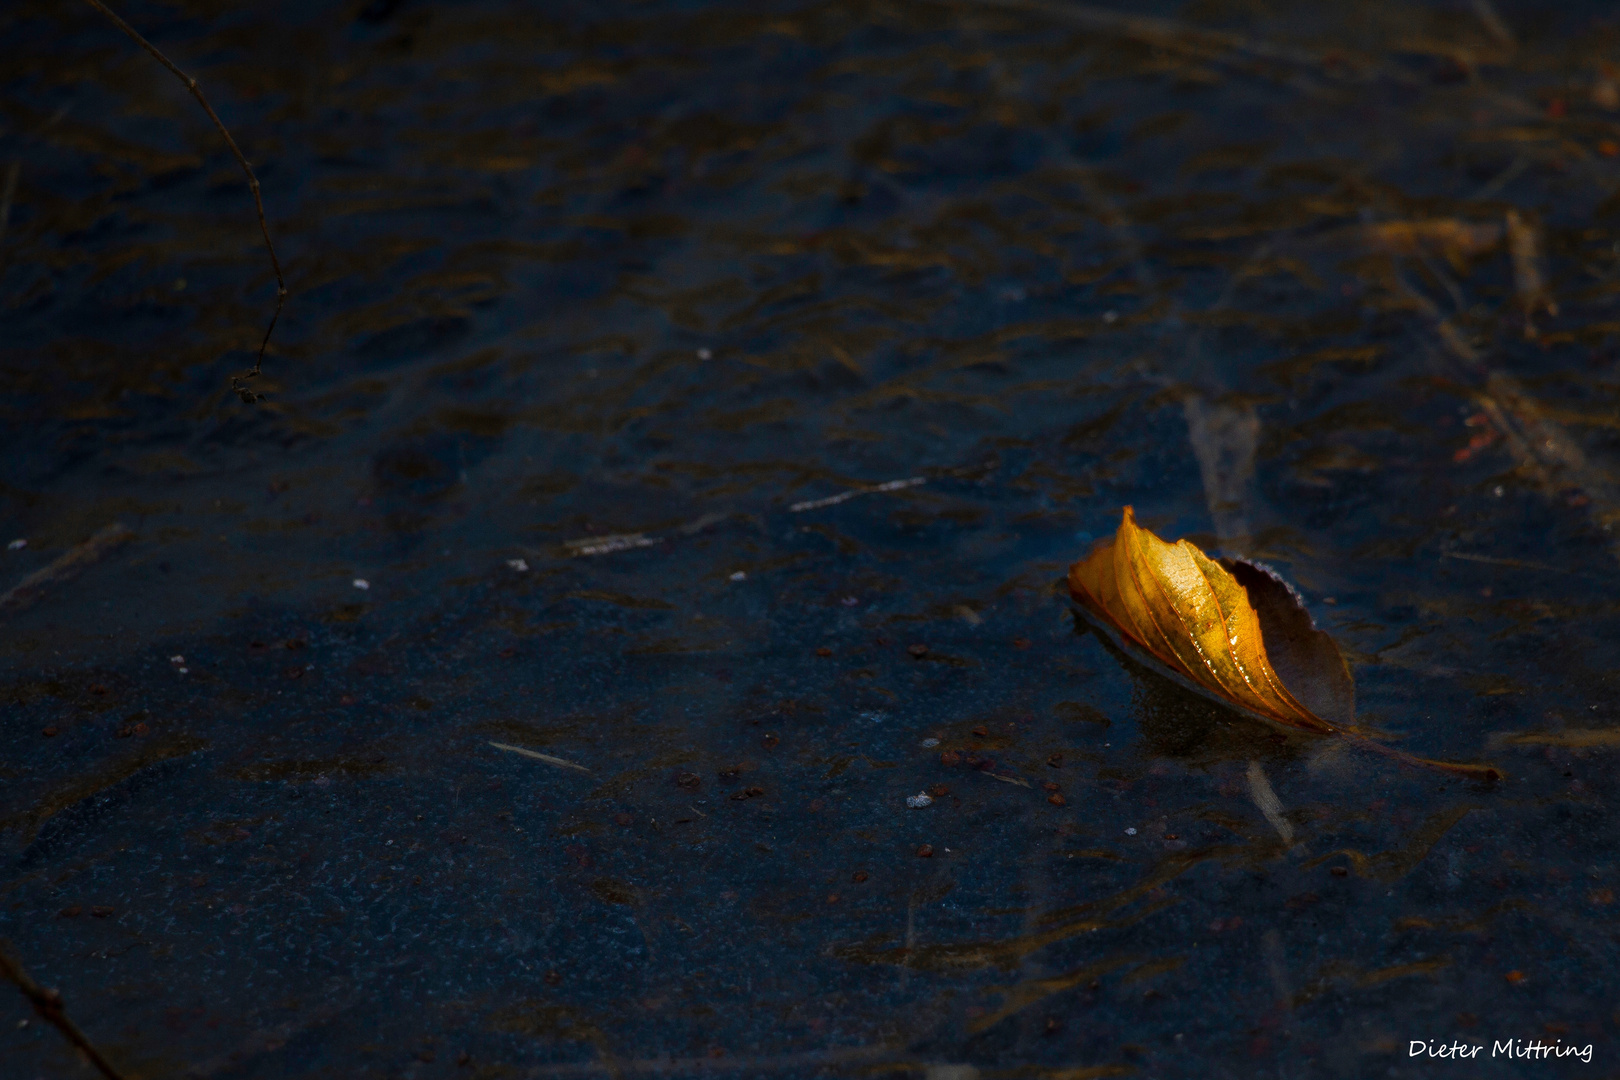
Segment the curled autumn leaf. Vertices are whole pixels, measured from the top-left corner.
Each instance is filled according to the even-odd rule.
[[[1068,584],[1073,597],[1115,644],[1163,675],[1242,712],[1288,728],[1324,734],[1338,734],[1407,763],[1489,779],[1500,777],[1493,767],[1442,763],[1414,757],[1371,740],[1355,727],[1355,685],[1339,649],[1330,636],[1317,628],[1297,594],[1268,567],[1242,560],[1213,560],[1186,539],[1171,544],[1137,525],[1132,507],[1126,507],[1116,536],[1069,569]]]

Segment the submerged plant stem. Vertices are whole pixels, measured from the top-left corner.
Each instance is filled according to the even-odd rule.
[[[276,305],[258,350],[254,366],[250,371],[231,377],[231,389],[246,403],[252,404],[262,399],[264,395],[250,390],[245,381],[260,376],[265,351],[283,308],[287,292],[281,268],[269,232],[258,180],[251,166],[238,147],[234,139],[204,95],[196,80],[184,72],[172,61],[100,0],[86,0],[89,4],[104,15],[129,37],[162,64],[184,84],[206,112],[226,142],[247,178],[249,189],[254,201],[263,238],[277,281]]]
[[[1351,744],[1409,766],[1437,771],[1479,781],[1494,782],[1503,779],[1503,773],[1494,765],[1447,762],[1420,757],[1390,746],[1358,731],[1351,729],[1342,733]]]
[[[71,1019],[66,1016],[64,1004],[59,993],[35,982],[11,954],[8,943],[0,940],[0,974],[17,986],[41,1018],[55,1027],[109,1080],[124,1080],[123,1076],[98,1050]]]

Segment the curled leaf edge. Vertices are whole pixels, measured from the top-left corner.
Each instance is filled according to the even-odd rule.
[[[1067,576],[1055,583],[1054,590],[1066,597],[1071,612],[1104,637],[1107,642],[1135,663],[1206,700],[1261,723],[1280,733],[1307,735],[1320,738],[1337,737],[1351,745],[1411,767],[1435,771],[1484,782],[1497,782],[1507,778],[1501,769],[1492,764],[1448,762],[1418,756],[1383,743],[1362,729],[1352,726],[1335,725],[1325,730],[1289,725],[1220,694],[1172,668],[1142,647],[1072,593]]]

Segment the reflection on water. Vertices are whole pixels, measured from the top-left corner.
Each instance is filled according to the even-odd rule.
[[[1,933],[130,1075],[483,1075],[898,1071],[937,1076],[1418,1075],[1408,1040],[1563,1040],[1613,1068],[1612,795],[1616,444],[1620,28],[1605,5],[1161,3],[1146,11],[1031,0],[542,5],[133,3],[122,12],[199,78],[258,171],[291,295],[252,408],[227,389],[256,346],[274,289],[236,165],[183,89],[88,9],[24,0],[0,13],[8,65],[0,105],[0,498],[4,611]],[[1499,763],[1496,786],[1413,770],[1321,739],[1274,733],[1160,681],[1076,626],[1052,585],[1129,504],[1155,533],[1277,565],[1354,665],[1361,722],[1417,756]],[[17,998],[0,1039],[30,1077],[72,1067]],[[1522,1064],[1480,1056],[1471,1076],[1521,1076]]]

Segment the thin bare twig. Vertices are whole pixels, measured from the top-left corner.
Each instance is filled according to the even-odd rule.
[[[588,773],[592,771],[583,766],[561,758],[531,750],[498,742],[491,741],[489,745],[493,747],[545,762],[556,766],[569,768]]]
[[[15,984],[32,1005],[40,1017],[58,1029],[66,1039],[85,1055],[107,1080],[124,1080],[122,1074],[115,1069],[66,1014],[62,997],[58,991],[41,986],[33,980],[11,954],[9,944],[0,939],[0,975]]]
[[[129,37],[162,64],[182,82],[207,113],[231,150],[245,174],[256,208],[263,238],[275,273],[277,284],[276,306],[259,348],[253,369],[238,376],[232,376],[231,388],[246,403],[252,404],[265,396],[249,389],[245,381],[259,376],[264,355],[272,333],[282,311],[287,292],[280,264],[271,240],[257,178],[232,136],[204,95],[195,79],[183,72],[178,66],[109,8],[99,0],[86,0],[89,4],[104,15]]]

